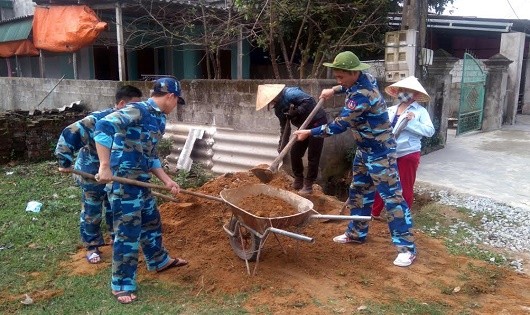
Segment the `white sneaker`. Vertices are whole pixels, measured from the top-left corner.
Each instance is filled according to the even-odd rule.
[[[351,243],[363,243],[360,240],[351,238],[346,234],[341,234],[341,235],[334,237],[333,240],[334,242],[342,244]]]
[[[415,259],[416,257],[416,255],[409,251],[401,253],[399,253],[393,263],[397,266],[404,267],[410,266]]]

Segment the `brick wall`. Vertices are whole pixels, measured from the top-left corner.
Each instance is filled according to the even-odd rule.
[[[12,161],[29,161],[33,162],[52,159],[54,157],[53,152],[62,129],[66,126],[86,116],[87,112],[76,109],[69,109],[62,112],[57,111],[53,112],[40,112],[29,116],[29,112],[19,111],[11,111],[0,113],[0,154],[0,163],[6,163]]]

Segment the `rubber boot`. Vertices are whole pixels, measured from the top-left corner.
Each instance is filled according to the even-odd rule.
[[[295,178],[292,184],[292,188],[296,190],[298,190],[303,188],[303,184],[304,180],[302,177],[295,177]]]
[[[305,179],[304,178],[303,185],[302,189],[297,192],[300,194],[310,194],[313,192],[313,188],[312,188],[314,181]]]

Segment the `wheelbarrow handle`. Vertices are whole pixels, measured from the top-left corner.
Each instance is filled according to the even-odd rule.
[[[337,220],[344,220],[365,221],[369,221],[373,218],[371,216],[367,216],[349,215],[351,216],[343,215],[327,215],[317,214],[315,215],[311,215],[310,218],[313,219]]]
[[[299,240],[304,241],[311,243],[314,243],[314,238],[309,237],[304,235],[291,232],[285,230],[272,227],[270,227],[267,229],[270,233],[271,232],[289,237]]]
[[[165,186],[149,183],[131,179],[116,176],[112,176],[112,181],[124,184],[134,185],[142,187],[162,190],[169,191],[172,189]],[[204,198],[217,201],[224,202],[222,198],[209,195],[203,194],[182,189],[179,189],[181,193],[192,195],[197,197]],[[89,179],[96,180],[94,175],[81,171],[72,168],[72,173],[76,174]]]

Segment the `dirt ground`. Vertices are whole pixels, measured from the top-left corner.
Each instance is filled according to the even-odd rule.
[[[356,312],[360,307],[374,303],[389,304],[396,301],[414,300],[421,303],[445,305],[456,314],[464,310],[478,314],[530,314],[530,276],[496,267],[474,259],[449,254],[442,242],[416,231],[415,235],[418,248],[418,256],[413,265],[407,268],[395,267],[392,262],[397,252],[391,243],[387,223],[372,220],[368,241],[361,245],[333,243],[332,238],[344,232],[348,221],[340,221],[332,223],[313,220],[303,227],[293,227],[288,230],[314,238],[315,243],[307,243],[284,236],[270,237],[265,243],[255,275],[248,275],[245,262],[234,253],[223,227],[230,219],[232,212],[228,204],[184,194],[179,194],[180,203],[165,203],[160,206],[162,216],[165,245],[173,255],[187,259],[189,266],[154,275],[145,271],[144,262],[140,262],[139,281],[153,279],[190,286],[196,295],[209,293],[228,294],[245,292],[249,297],[244,307],[251,313],[260,313],[264,310],[276,314],[320,314]],[[237,188],[260,183],[251,173],[242,172],[220,176],[194,191],[218,197],[220,191],[226,188]],[[322,214],[337,214],[343,203],[334,197],[325,195],[315,184],[315,192],[309,198],[314,204],[314,209]],[[94,273],[94,265],[88,265],[83,257],[84,251],[80,250],[70,265],[75,273]],[[269,185],[290,191],[291,178],[280,172]],[[103,250],[105,262],[98,267],[103,268],[110,263],[110,248],[106,246]],[[416,208],[429,201],[420,196],[417,200]],[[255,263],[249,262],[250,271],[254,271]]]

